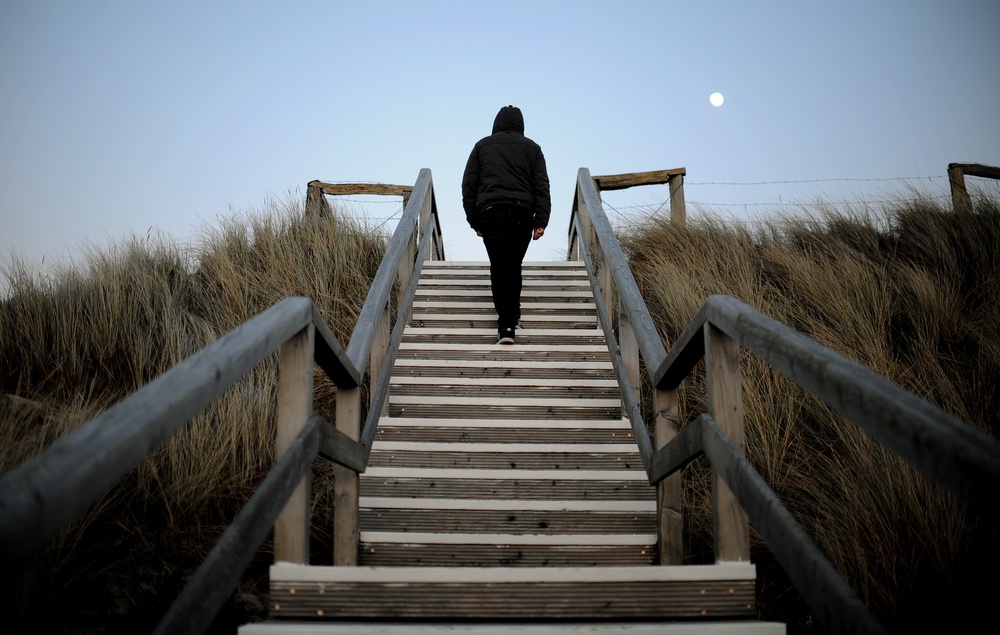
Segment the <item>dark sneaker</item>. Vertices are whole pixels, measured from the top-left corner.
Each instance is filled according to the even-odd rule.
[[[497,344],[514,344],[515,334],[514,328],[502,328],[498,330]]]

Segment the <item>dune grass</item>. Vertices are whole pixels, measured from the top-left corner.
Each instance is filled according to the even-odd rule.
[[[826,210],[810,216],[773,215],[756,222],[727,222],[709,212],[682,230],[663,221],[619,228],[623,244],[658,329],[667,343],[676,339],[709,294],[729,294],[893,381],[996,438],[1000,432],[1000,302],[1000,211],[995,198],[979,198],[975,214],[956,214],[918,196],[883,209]],[[988,612],[984,584],[1000,562],[996,527],[990,527],[851,424],[759,360],[743,352],[743,383],[748,457],[825,554],[886,626],[897,632],[974,623]],[[696,463],[687,473],[688,553],[696,556],[711,547],[706,466]],[[692,417],[705,410],[703,364],[681,389],[682,415]],[[764,588],[763,610],[789,611],[787,588],[778,582],[771,597]],[[755,552],[766,562],[767,552],[755,534]],[[790,633],[811,619],[803,612],[800,624],[791,618]]]
[[[832,210],[809,218],[774,215],[752,224],[731,223],[707,213],[683,230],[658,222],[618,230],[658,329],[669,346],[711,293],[731,294],[997,437],[1000,372],[1000,211],[996,197],[977,197],[976,213],[957,215],[918,197],[885,209]],[[0,470],[7,471],[221,335],[290,294],[311,297],[341,342],[346,344],[387,242],[387,235],[338,213],[324,223],[305,218],[300,202],[269,201],[260,209],[240,214],[206,230],[196,250],[186,251],[157,236],[137,237],[43,277],[14,262],[7,269],[12,294],[0,304]],[[743,355],[748,457],[825,553],[894,633],[976,619],[992,586],[984,583],[1000,563],[996,528],[984,524],[853,426],[758,360]],[[124,480],[45,551],[35,571],[29,608],[42,631],[88,633],[149,632],[273,462],[275,363],[271,359],[248,375]],[[789,621],[789,633],[810,632],[808,615],[755,534],[754,559],[761,564],[761,605],[766,618]],[[268,548],[266,544],[218,619],[214,632],[233,633],[236,625],[266,617]],[[705,561],[711,550],[707,468],[701,460],[687,467],[686,551],[691,561]],[[332,471],[320,461],[314,469],[312,553],[322,562],[331,547]],[[689,418],[705,410],[702,368],[681,387],[682,416]],[[332,419],[333,386],[318,372],[316,410]]]
[[[91,250],[82,263],[39,277],[15,261],[7,270],[12,292],[0,307],[0,472],[9,470],[185,358],[282,299],[296,294],[311,297],[341,342],[347,343],[387,243],[388,235],[340,214],[322,222],[306,218],[300,202],[270,200],[260,209],[238,214],[205,231],[196,252],[187,252],[159,236],[137,237],[103,251]],[[89,513],[46,550],[37,568],[31,612],[44,632],[149,632],[273,463],[276,359],[272,356],[224,394],[122,481]],[[263,561],[248,574],[233,604],[224,609],[220,624],[236,613],[235,623],[265,616],[266,565]],[[316,553],[329,552],[332,505],[316,505]],[[332,412],[333,385],[318,371],[316,377],[317,413]],[[317,481],[332,480],[332,470],[317,463]]]

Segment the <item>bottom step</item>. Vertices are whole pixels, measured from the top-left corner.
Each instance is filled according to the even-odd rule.
[[[577,567],[356,567],[306,566],[280,563],[271,567],[270,617],[274,619],[349,620],[357,619],[390,620],[412,619],[427,620],[463,619],[505,621],[554,620],[658,620],[665,619],[710,620],[749,619],[755,618],[755,566],[741,563],[694,566]]]
[[[436,635],[442,633],[452,635],[724,635],[786,635],[785,624],[770,622],[734,621],[727,622],[669,623],[573,623],[551,624],[511,623],[502,624],[408,623],[379,623],[361,622],[332,624],[328,623],[315,624],[271,622],[246,625],[239,628],[238,635]]]

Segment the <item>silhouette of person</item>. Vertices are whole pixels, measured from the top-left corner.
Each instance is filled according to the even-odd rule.
[[[539,145],[524,135],[524,119],[519,108],[509,105],[500,109],[494,121],[492,134],[477,141],[469,157],[462,181],[463,206],[470,226],[482,238],[489,257],[492,297],[498,317],[498,344],[513,344],[520,317],[520,298],[522,286],[522,263],[530,242],[542,236],[548,223],[551,207],[549,183],[544,155]]]

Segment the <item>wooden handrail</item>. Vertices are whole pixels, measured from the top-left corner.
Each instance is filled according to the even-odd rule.
[[[863,429],[870,435],[930,478],[964,500],[985,507],[991,505],[1000,486],[1000,445],[987,435],[873,372],[729,296],[711,296],[675,343],[666,359],[650,373],[651,382],[660,389],[676,388],[704,353],[703,327],[712,324]]]
[[[884,631],[745,458],[742,443],[742,410],[739,373],[739,346],[746,348],[852,421],[893,452],[962,499],[989,511],[1000,485],[1000,443],[895,384],[729,296],[711,296],[667,353],[664,349],[606,215],[589,171],[580,169],[570,228],[570,257],[579,253],[586,264],[598,307],[598,317],[608,341],[627,412],[651,483],[659,486],[660,549],[673,549],[673,555],[660,561],[678,561],[677,546],[668,543],[680,541],[680,470],[700,455],[707,456],[713,470],[713,515],[717,560],[749,558],[748,522],[753,522],[823,626],[831,633],[880,633]],[[619,349],[605,297],[619,297],[619,336],[632,330],[637,350],[648,370],[653,392],[657,431],[664,430],[669,443],[657,438],[658,450],[650,456],[641,450],[650,444],[642,419],[634,414],[632,390],[635,379],[619,367],[628,363]],[[676,388],[704,357],[706,361],[709,412],[678,431]]]
[[[309,466],[319,454],[355,476],[367,466],[368,452],[342,425],[358,427],[360,385],[374,345],[378,321],[387,321],[394,276],[405,279],[408,292],[399,299],[411,304],[423,259],[444,257],[430,170],[423,169],[409,197],[402,218],[388,246],[347,349],[341,346],[311,300],[300,297],[286,298],[172,368],[0,479],[0,567],[15,572],[71,521],[83,514],[129,471],[142,462],[192,418],[266,357],[280,350],[278,402],[278,453],[275,465],[157,628],[157,633],[197,633],[206,631],[238,577],[273,525],[276,559],[308,561]],[[312,364],[318,365],[337,386],[337,427],[312,413]],[[409,319],[409,308],[401,307],[399,325]],[[419,241],[419,253],[409,247]]]

